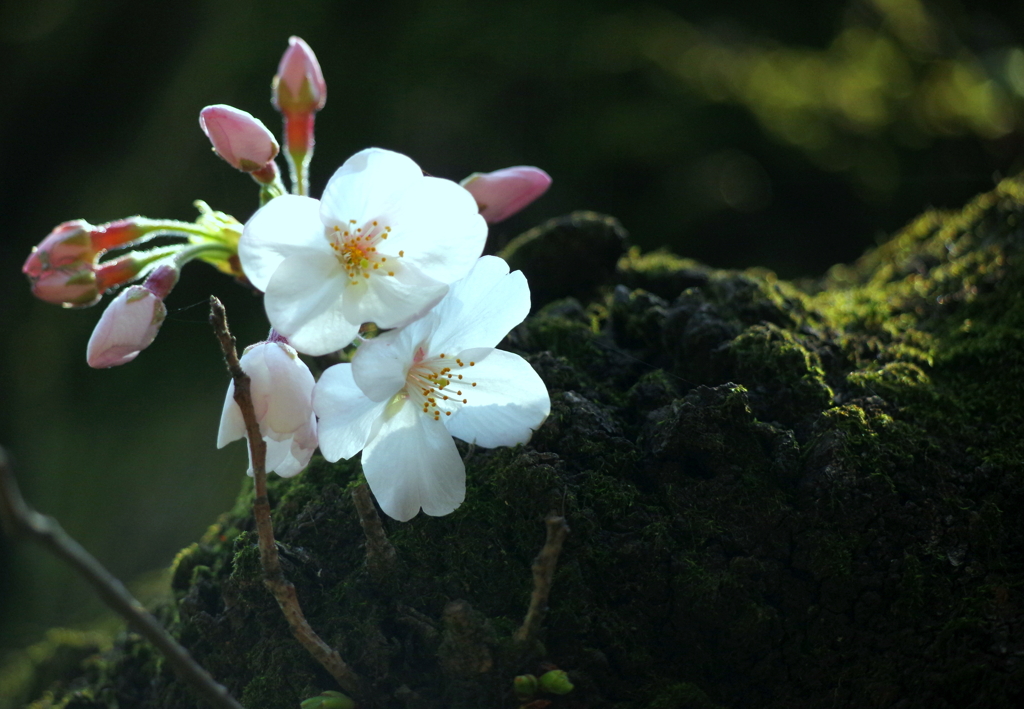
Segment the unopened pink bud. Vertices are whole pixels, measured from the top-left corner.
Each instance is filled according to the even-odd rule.
[[[105,261],[97,265],[93,262],[78,262],[61,268],[44,271],[37,277],[30,276],[33,294],[42,300],[67,307],[85,307],[95,304],[107,290],[128,282],[137,277],[145,266],[145,262],[134,255],[130,254],[119,258]]]
[[[307,43],[299,37],[293,36],[289,38],[289,46],[282,57],[272,84],[272,104],[280,111],[286,113],[313,113],[323,108],[326,100],[326,85],[318,62],[313,52]]]
[[[106,289],[125,282],[138,274],[143,265],[135,258],[124,258],[97,264],[98,259],[106,250],[125,245],[145,235],[141,225],[145,220],[135,217],[95,227],[82,219],[61,223],[33,250],[21,269],[32,283],[32,292],[42,300],[68,307],[80,307],[94,304]]]
[[[247,112],[225,105],[208,106],[201,111],[199,121],[201,128],[210,140],[216,153],[235,168],[250,173],[261,169],[274,159],[280,149],[273,135],[263,123]]]
[[[83,220],[73,220],[61,224],[54,228],[40,244],[35,246],[23,266],[22,271],[31,279],[39,278],[47,272],[93,261],[96,254],[90,238],[90,232],[96,228]]]
[[[36,277],[31,277],[33,295],[46,302],[67,307],[84,307],[95,304],[102,296],[98,286],[95,272],[90,263],[74,267],[66,267],[62,269],[45,271]]]
[[[139,275],[145,264],[133,255],[128,255],[117,259],[106,261],[98,265],[91,261],[74,263],[55,269],[46,270],[35,276],[29,276],[33,294],[41,300],[66,307],[85,307],[95,304],[104,292],[132,280]]]
[[[162,299],[144,286],[129,286],[114,299],[103,313],[90,338],[87,348],[87,363],[94,368],[107,368],[124,364],[136,358],[138,354],[152,343],[166,316],[166,308]]]
[[[474,173],[462,181],[461,185],[473,195],[486,222],[497,223],[520,211],[546,191],[552,182],[551,177],[544,171],[538,168],[529,166],[515,166],[488,173]]]

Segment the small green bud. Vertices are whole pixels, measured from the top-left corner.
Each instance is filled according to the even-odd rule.
[[[570,681],[565,671],[561,670],[552,670],[542,675],[539,680],[540,687],[546,692],[557,695],[564,695],[572,691],[574,686]]]
[[[315,697],[310,698],[301,702],[300,709],[354,709],[355,703],[352,699],[338,691],[328,690]]]
[[[537,678],[533,674],[528,674],[515,677],[513,682],[514,686],[514,691],[518,699],[522,701],[529,701],[536,695],[538,684]]]

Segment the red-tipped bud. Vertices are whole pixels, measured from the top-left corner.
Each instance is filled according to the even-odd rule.
[[[153,271],[142,286],[130,286],[122,291],[110,304],[104,312],[93,331],[87,347],[87,363],[94,368],[107,368],[127,363],[134,359],[153,342],[166,316],[166,309],[163,300],[177,282],[178,272],[176,268],[166,265],[161,265]]]
[[[94,304],[106,288],[122,283],[138,274],[142,266],[134,259],[121,259],[98,266],[96,261],[106,250],[124,245],[141,238],[144,234],[141,217],[116,221],[96,227],[81,219],[60,224],[33,250],[21,269],[32,283],[33,293],[42,300],[68,307],[81,307]],[[121,277],[130,271],[130,276]]]
[[[497,223],[511,216],[521,210],[544,193],[553,181],[545,171],[535,167],[525,166],[516,166],[488,173],[474,173],[462,181],[461,185],[471,193],[477,202],[481,214],[488,223]]]
[[[92,262],[77,262],[55,269],[46,270],[35,276],[29,275],[33,294],[42,300],[67,307],[85,307],[95,304],[107,290],[128,282],[137,277],[145,266],[145,262],[131,254],[117,259],[109,260],[99,264]]]
[[[287,114],[313,113],[323,108],[326,100],[326,85],[318,62],[313,52],[307,43],[299,37],[293,36],[289,38],[289,46],[282,57],[277,73],[272,82],[272,104],[280,111]]]
[[[247,112],[225,105],[206,106],[200,113],[199,123],[201,128],[210,140],[216,153],[235,168],[250,173],[260,170],[269,164],[279,152],[279,146],[273,135],[263,123]]]

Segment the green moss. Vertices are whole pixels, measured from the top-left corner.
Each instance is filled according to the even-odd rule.
[[[750,327],[729,345],[729,355],[734,359],[734,370],[737,380],[750,386],[757,383],[771,390],[766,394],[772,401],[766,404],[767,413],[771,418],[790,423],[806,415],[817,412],[831,403],[834,393],[825,381],[825,375],[819,356],[800,343],[798,335],[770,323]]]
[[[461,446],[467,461],[467,501],[450,516],[383,523],[400,559],[395,577],[378,583],[364,569],[364,539],[349,495],[359,462],[327,463],[319,458],[297,479],[273,479],[270,489],[281,557],[312,624],[368,681],[367,707],[466,707],[511,705],[512,677],[566,669],[576,688],[551,707],[887,706],[906,698],[908,707],[933,707],[948,693],[988,706],[1008,706],[1024,681],[1010,630],[1024,621],[1018,597],[1024,584],[1024,329],[1024,186],[1011,179],[958,212],[929,212],[853,265],[836,267],[819,283],[792,285],[763,270],[722,271],[668,253],[627,252],[610,279],[541,280],[533,295],[538,312],[507,338],[549,384],[552,414],[527,445],[491,451]],[[247,486],[237,505],[176,559],[171,571],[174,596],[159,612],[195,656],[250,707],[285,707],[335,685],[295,642],[262,583]],[[52,702],[107,707],[150,701],[152,706],[187,707],[191,700],[158,661],[128,636],[77,682],[52,684]],[[533,560],[544,541],[544,517],[553,511],[565,516],[571,529],[558,565],[541,643],[532,653],[516,653],[511,639],[530,601]],[[557,246],[560,263],[572,261],[596,233],[621,252],[622,228],[600,217],[578,215],[548,224],[515,243],[524,269]]]
[[[103,632],[57,628],[48,630],[44,639],[7,660],[0,672],[0,707],[18,707],[46,692],[59,696],[65,687],[67,678],[78,674],[85,660],[109,648],[112,642],[111,636]],[[52,706],[62,706],[55,699]]]
[[[709,699],[705,692],[691,683],[682,682],[673,684],[661,690],[652,698],[647,706],[651,709],[721,709],[721,705],[717,704]]]

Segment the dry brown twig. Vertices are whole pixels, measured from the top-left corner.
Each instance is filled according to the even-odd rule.
[[[127,621],[129,625],[159,650],[180,679],[187,684],[210,705],[219,709],[243,709],[226,688],[215,681],[141,604],[127,590],[120,581],[110,574],[99,562],[64,531],[56,520],[33,509],[22,498],[5,452],[0,447],[0,520],[6,533],[13,538],[24,536],[37,541],[70,565],[90,583],[104,602]]]
[[[256,521],[264,583],[274,596],[295,637],[306,649],[334,678],[342,688],[353,694],[359,694],[361,682],[357,674],[343,661],[338,652],[322,640],[305,619],[294,586],[284,577],[275,543],[266,480],[266,445],[261,435],[250,392],[250,379],[241,368],[236,350],[234,337],[230,333],[223,304],[212,295],[210,321],[218,339],[234,384],[234,398],[242,412],[250,451],[255,488],[254,515]]]
[[[538,639],[542,627],[554,574],[561,549],[569,528],[563,517],[551,513],[546,519],[546,539],[544,545],[532,564],[534,586],[529,607],[523,622],[512,637],[515,645],[528,651]]]

